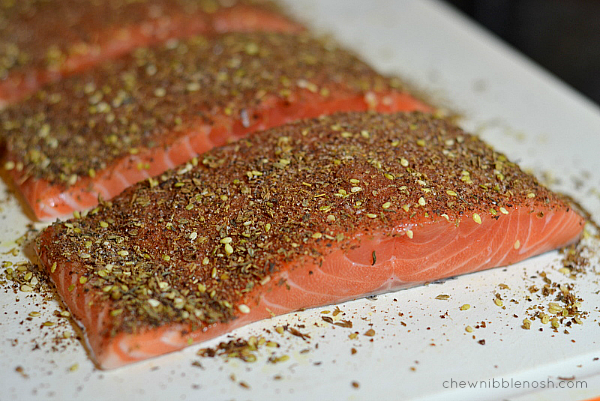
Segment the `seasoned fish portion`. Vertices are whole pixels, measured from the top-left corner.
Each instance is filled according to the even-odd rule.
[[[177,38],[186,38],[197,34],[235,32],[269,31],[274,32],[300,32],[304,30],[302,26],[284,16],[271,1],[261,0],[138,0],[134,1],[120,0],[11,0],[0,3],[0,107],[19,100],[33,93],[45,84],[93,67],[105,61],[129,53],[136,48],[156,44]]]
[[[235,34],[207,37],[198,37],[157,48],[138,49],[133,54],[48,86],[29,99],[0,112],[0,136],[6,143],[6,160],[4,164],[38,219],[49,220],[96,205],[99,195],[108,200],[128,186],[186,162],[209,149],[258,130],[273,127],[301,118],[314,117],[339,111],[375,110],[382,111],[430,110],[429,106],[411,96],[397,79],[382,76],[352,54],[330,43],[305,35],[269,33]]]
[[[94,358],[102,368],[113,368],[169,352],[219,335],[250,322],[299,309],[333,303],[415,285],[424,282],[514,263],[529,257],[579,240],[585,221],[559,196],[549,191],[504,156],[447,121],[420,113],[380,114],[365,112],[345,113],[288,124],[212,150],[184,166],[138,184],[79,219],[55,223],[42,233],[37,244],[38,254],[73,316],[82,324]]]

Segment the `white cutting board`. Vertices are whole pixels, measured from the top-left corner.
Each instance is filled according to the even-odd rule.
[[[321,319],[323,310],[334,311],[333,307],[304,311],[262,322],[234,331],[235,338],[261,335],[282,345],[278,349],[262,348],[255,363],[195,356],[197,349],[218,344],[224,337],[160,358],[105,373],[94,368],[80,342],[73,340],[54,342],[58,334],[73,327],[52,313],[59,308],[55,300],[43,303],[38,295],[0,291],[0,400],[219,400],[290,400],[521,399],[552,400],[587,399],[600,393],[600,341],[598,280],[594,270],[600,270],[597,257],[587,273],[573,281],[561,274],[558,252],[552,252],[516,265],[340,305],[345,319],[353,322],[353,329],[332,326]],[[460,124],[479,135],[538,176],[550,173],[559,180],[550,186],[573,196],[600,221],[600,109],[444,5],[434,1],[412,0],[287,0],[294,14],[319,31],[330,34],[356,51],[381,71],[401,75],[429,94],[436,102],[464,116]],[[529,331],[520,328],[527,307],[544,302],[526,302],[527,286],[541,283],[540,270],[554,281],[574,284],[576,293],[584,300],[581,309],[589,313],[583,325],[555,333],[537,320]],[[15,239],[26,232],[29,221],[0,182],[0,253],[13,249]],[[311,336],[307,340],[273,331],[275,326],[288,324]],[[289,355],[289,360],[275,364],[266,361],[273,352],[275,356]],[[3,254],[0,261],[21,261],[27,258],[21,253],[15,256]],[[504,309],[493,303],[496,291],[504,296]],[[477,388],[460,388],[461,381],[476,382]],[[26,320],[30,311],[41,311],[42,316]],[[59,326],[42,327],[43,321],[62,322]],[[362,335],[371,328],[376,332],[372,338]],[[450,295],[447,300],[435,299],[440,294]],[[360,334],[355,340],[347,336],[356,331]],[[589,243],[600,254],[598,242]],[[587,389],[559,388],[585,385]],[[465,331],[467,325],[474,327],[473,334]],[[459,310],[464,303],[472,306],[467,310]],[[506,284],[511,290],[500,289],[499,284]]]

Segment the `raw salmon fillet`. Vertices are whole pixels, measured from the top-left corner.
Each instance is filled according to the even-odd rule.
[[[173,351],[195,342],[207,340],[248,323],[274,315],[412,286],[428,281],[510,264],[578,240],[585,222],[559,195],[552,193],[500,153],[445,120],[421,113],[380,114],[364,112],[346,113],[300,121],[269,130],[207,152],[195,162],[167,172],[157,179],[141,182],[81,218],[53,224],[40,235],[35,249],[68,308],[83,327],[93,356],[100,367],[109,369]]]
[[[174,38],[183,38],[198,34],[235,31],[241,32],[264,31],[298,32],[303,30],[302,26],[284,16],[273,3],[263,0],[138,0],[134,1],[124,0],[19,0],[15,1],[4,1],[0,6],[0,106],[17,101],[34,92],[44,84],[92,67],[105,60],[131,52],[134,48],[155,44]]]
[[[16,184],[38,219],[48,220],[97,205],[99,195],[108,200],[129,186],[185,162],[213,147],[255,131],[279,125],[300,118],[314,117],[338,111],[375,110],[382,111],[429,110],[428,106],[408,94],[397,79],[383,77],[358,58],[329,42],[314,39],[305,34],[256,33],[252,34],[233,33],[210,38],[198,37],[157,48],[141,48],[130,55],[45,87],[31,98],[0,112],[0,137],[5,140],[6,154],[5,169],[10,171]]]

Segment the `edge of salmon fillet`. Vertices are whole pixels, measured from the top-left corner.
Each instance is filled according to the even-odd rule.
[[[99,196],[110,199],[135,182],[160,174],[167,169],[188,161],[212,147],[240,137],[256,130],[268,128],[300,118],[314,117],[338,111],[357,111],[371,109],[382,111],[431,110],[430,106],[412,96],[398,79],[382,76],[355,56],[333,43],[303,34],[252,33],[219,35],[215,37],[199,37],[158,48],[139,49],[133,54],[49,86],[31,98],[0,112],[0,135],[6,142],[5,169],[9,171],[37,218],[49,220],[95,206]]]
[[[585,221],[564,198],[543,187],[537,180],[477,138],[446,121],[423,113],[378,114],[368,113],[342,113],[288,124],[207,152],[198,164],[167,172],[154,184],[150,181],[139,183],[83,218],[54,223],[40,235],[35,249],[71,313],[83,326],[94,359],[102,369],[110,369],[170,352],[217,336],[249,322],[292,311],[404,288],[433,280],[510,264],[579,240]]]
[[[0,59],[5,61],[0,68],[0,108],[26,98],[44,85],[91,68],[107,60],[119,57],[141,47],[155,45],[173,39],[187,38],[198,34],[265,31],[280,32],[302,32],[306,28],[293,20],[279,7],[269,1],[236,0],[231,4],[224,5],[217,1],[210,2],[177,0],[148,0],[123,4],[122,0],[97,2],[93,5],[80,1],[63,0],[60,4],[37,2],[25,6],[18,1],[12,6],[23,10],[0,9],[0,13],[6,13],[4,26],[0,29]]]

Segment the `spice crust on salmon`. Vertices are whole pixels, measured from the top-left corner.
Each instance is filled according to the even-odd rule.
[[[195,162],[138,184],[79,219],[55,223],[42,233],[35,248],[69,309],[84,328],[95,359],[102,368],[112,368],[179,349],[193,342],[206,340],[250,322],[276,314],[336,302],[511,263],[577,241],[585,222],[565,201],[480,140],[442,119],[420,113],[387,115],[368,113],[345,113],[284,125],[208,152]]]
[[[209,37],[198,37],[157,48],[138,49],[131,55],[102,65],[95,69],[48,86],[30,99],[0,112],[0,136],[6,143],[7,160],[4,164],[39,219],[51,219],[94,206],[99,196],[109,200],[128,186],[185,162],[211,148],[259,129],[269,128],[300,118],[315,117],[326,113],[373,109],[380,111],[430,110],[428,106],[409,95],[400,80],[382,76],[352,54],[327,41],[315,39],[307,35],[265,33],[243,34],[236,33]]]
[[[304,30],[302,26],[283,15],[275,3],[265,0],[143,0],[130,1],[122,0],[19,0],[15,1],[5,1],[0,4],[0,105],[16,102],[39,89],[42,85],[95,66],[106,60],[126,54],[136,48],[156,44],[175,38],[185,38],[197,34],[234,31],[241,32],[264,31],[297,32]]]

